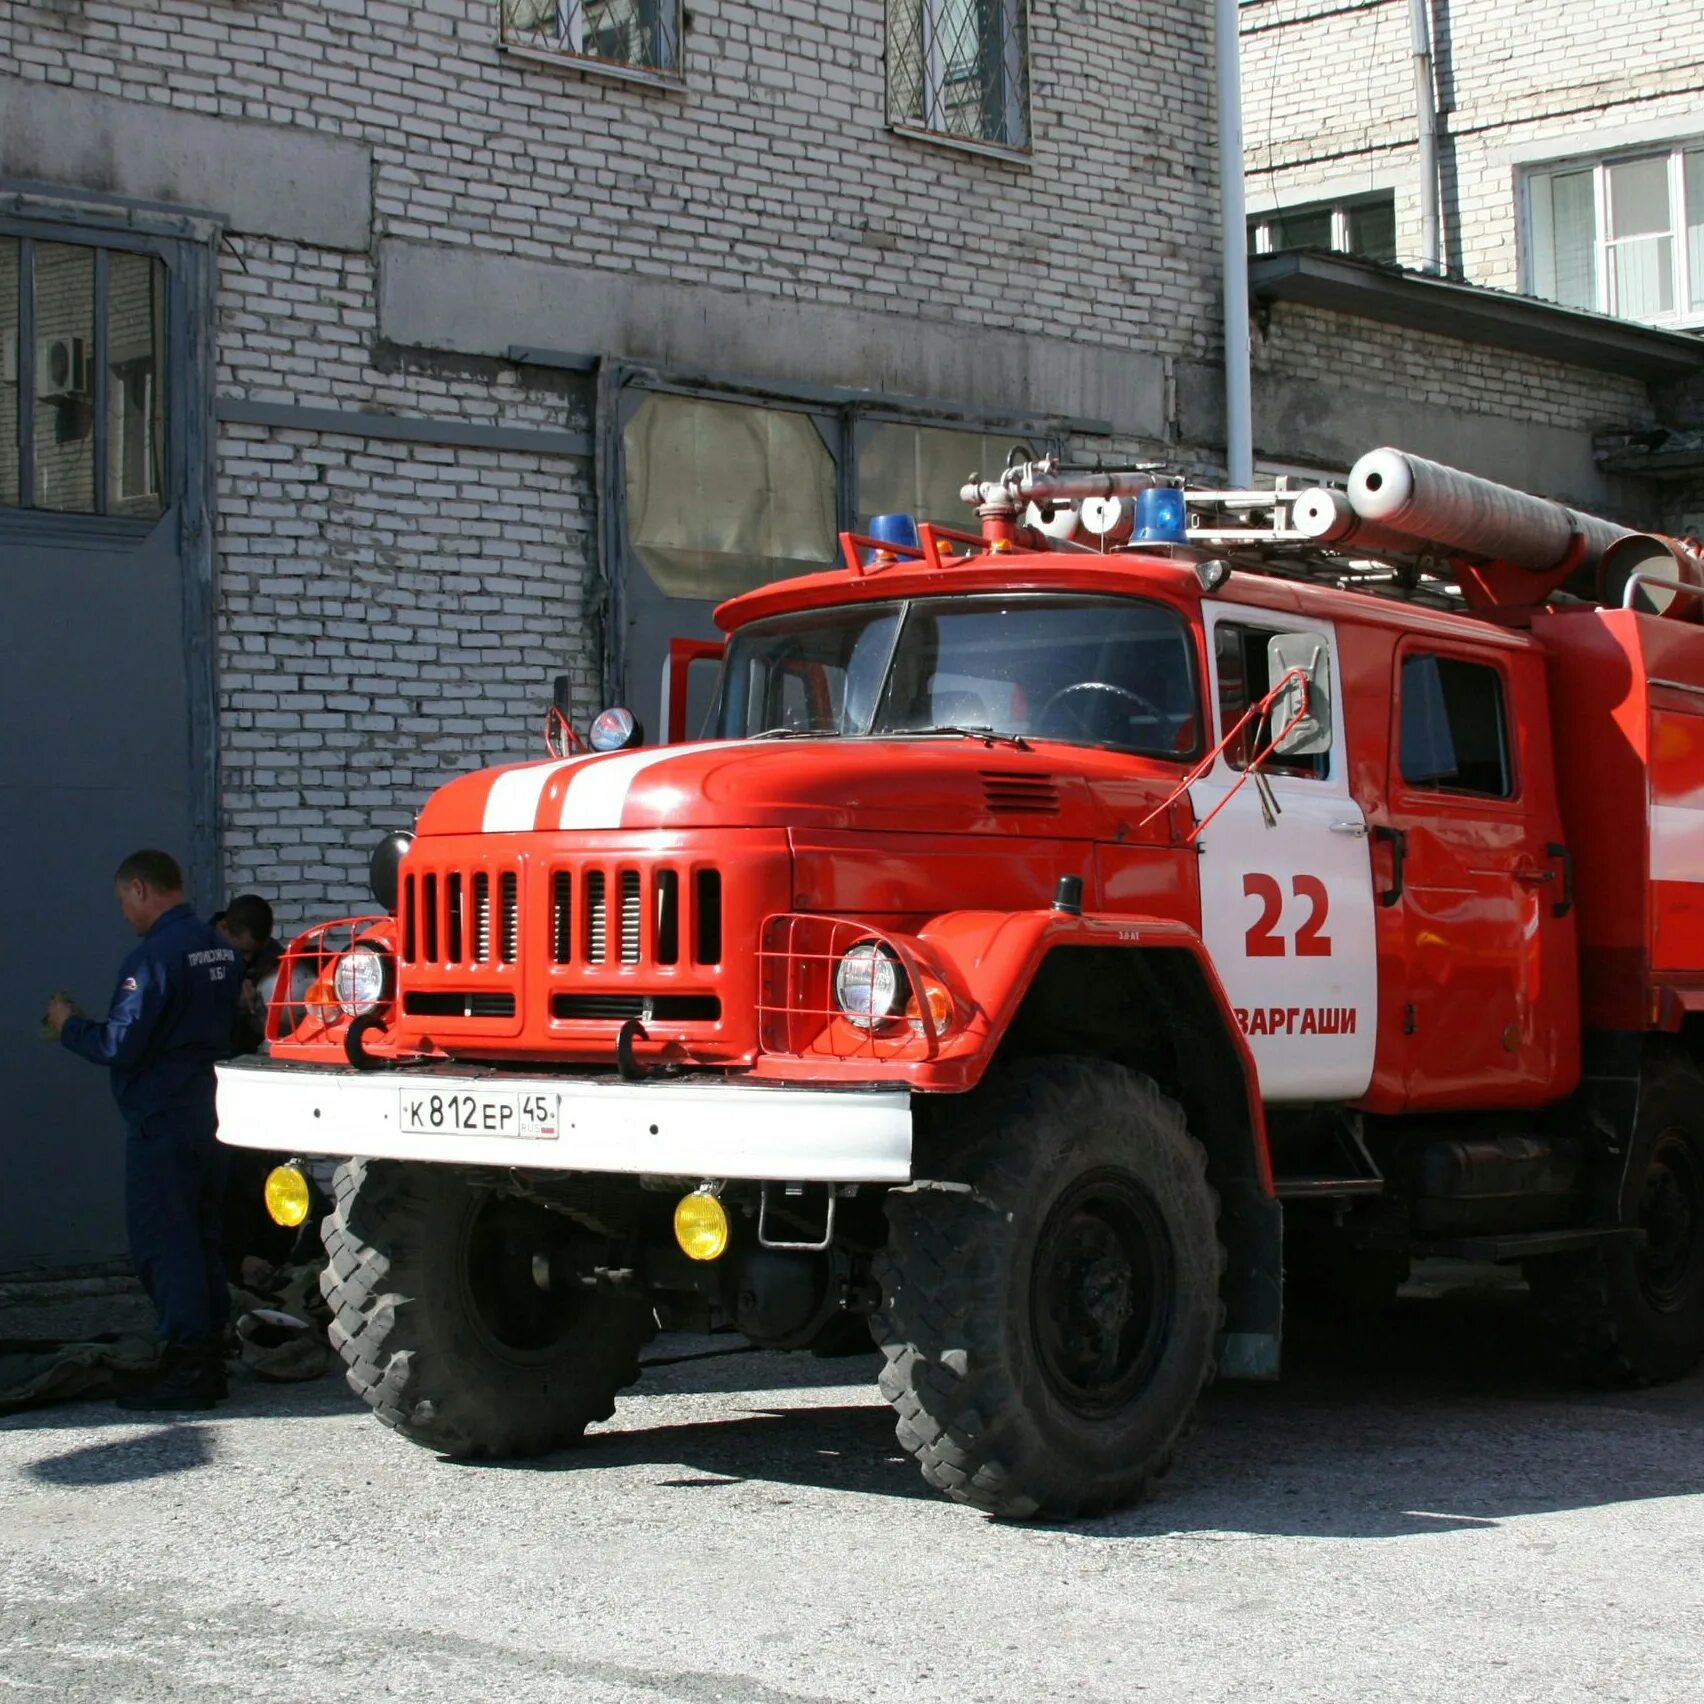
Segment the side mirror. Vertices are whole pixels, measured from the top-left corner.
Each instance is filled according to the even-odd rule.
[[[1272,705],[1268,726],[1282,736],[1274,747],[1273,757],[1301,757],[1321,754],[1330,750],[1332,725],[1328,645],[1323,635],[1306,633],[1274,634],[1267,647],[1268,680],[1275,683],[1291,676]]]

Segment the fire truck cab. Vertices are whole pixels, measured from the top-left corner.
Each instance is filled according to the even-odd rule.
[[[1675,1378],[1704,1353],[1704,1079],[1696,1060],[1704,958],[1704,564],[1691,546],[1622,530],[1395,451],[1375,451],[1341,492],[1192,493],[1156,476],[1025,467],[967,486],[982,532],[898,525],[846,542],[842,569],[749,592],[718,612],[728,639],[709,737],[643,748],[626,713],[599,718],[595,748],[457,779],[374,858],[383,913],[315,927],[292,943],[272,1012],[270,1057],[220,1068],[223,1141],[342,1161],[324,1231],[335,1336],[354,1387],[395,1430],[450,1455],[523,1455],[563,1446],[609,1412],[655,1325],[731,1324],[758,1343],[823,1350],[875,1340],[900,1440],[946,1494],[998,1515],[1068,1517],[1138,1497],[1164,1469],[1211,1376],[1276,1376],[1286,1286],[1345,1308],[1387,1300],[1419,1254],[1519,1264],[1572,1370],[1592,1380]],[[299,1170],[268,1185],[285,1216],[307,1212]]]

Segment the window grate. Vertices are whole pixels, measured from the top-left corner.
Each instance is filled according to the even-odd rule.
[[[887,0],[887,68],[889,121],[946,136],[1018,149],[1030,146],[1027,0]]]
[[[501,38],[505,45],[580,61],[678,77],[681,68],[682,0],[500,0]]]

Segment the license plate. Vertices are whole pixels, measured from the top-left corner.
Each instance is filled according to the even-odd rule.
[[[559,1132],[560,1094],[540,1091],[483,1089],[452,1091],[408,1088],[400,1091],[399,1128],[404,1135],[454,1135],[504,1137],[533,1140],[555,1139]]]

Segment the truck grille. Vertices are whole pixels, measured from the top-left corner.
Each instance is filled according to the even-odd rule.
[[[479,868],[408,873],[403,878],[399,910],[401,957],[405,964],[430,966],[517,963],[521,924],[519,870]]]
[[[722,954],[722,884],[719,870],[698,868],[684,882],[682,872],[666,866],[609,869],[583,866],[553,870],[549,886],[552,914],[549,940],[554,964],[634,966],[649,963],[668,967],[688,961],[699,965],[718,965]]]

